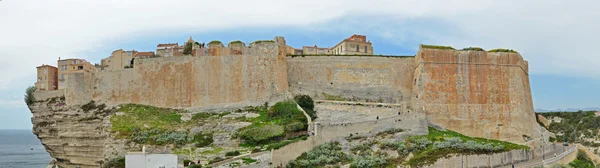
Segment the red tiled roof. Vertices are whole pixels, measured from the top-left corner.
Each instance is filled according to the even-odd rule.
[[[178,43],[168,43],[166,44],[158,44],[157,47],[165,47],[174,46],[178,46]]]

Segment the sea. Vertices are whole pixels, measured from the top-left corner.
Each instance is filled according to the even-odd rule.
[[[46,151],[40,141],[32,132],[32,130],[0,130],[0,168],[46,168],[51,160],[50,155]]]

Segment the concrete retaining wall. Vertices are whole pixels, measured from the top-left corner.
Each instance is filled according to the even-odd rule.
[[[355,135],[360,134],[369,134],[374,135],[379,132],[387,130],[391,128],[399,128],[413,131],[424,134],[427,132],[427,124],[425,120],[425,116],[423,114],[415,113],[409,113],[387,118],[382,118],[378,120],[352,123],[347,123],[343,125],[339,124],[334,124],[316,123],[316,136],[312,136],[305,140],[285,146],[272,152],[272,166],[285,165],[290,161],[295,159],[303,153],[311,150],[318,145],[328,142],[342,139],[349,136],[351,134]]]
[[[455,168],[459,167],[466,168],[491,167],[497,167],[509,165],[520,162],[527,161],[533,159],[533,152],[529,150],[515,150],[507,152],[488,155],[472,155],[454,156],[452,157],[439,159],[438,161],[431,165],[425,166],[425,168]]]

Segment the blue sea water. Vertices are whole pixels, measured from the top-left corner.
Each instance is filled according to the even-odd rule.
[[[33,134],[31,130],[0,130],[0,168],[46,168],[48,164],[51,160],[50,155],[46,151],[42,145],[39,139]]]

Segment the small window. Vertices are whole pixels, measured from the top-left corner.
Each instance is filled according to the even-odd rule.
[[[364,52],[367,53],[368,49],[368,47],[366,46],[364,46]]]
[[[359,52],[359,45],[356,45],[356,52]]]
[[[64,74],[61,74],[61,79],[64,79]]]
[[[44,69],[44,74],[47,74],[47,69]]]
[[[78,66],[78,70],[83,70],[83,66]]]
[[[74,60],[73,59],[72,64],[76,64],[76,60]]]
[[[45,87],[45,85],[43,84],[41,84],[41,88],[44,89]]]

